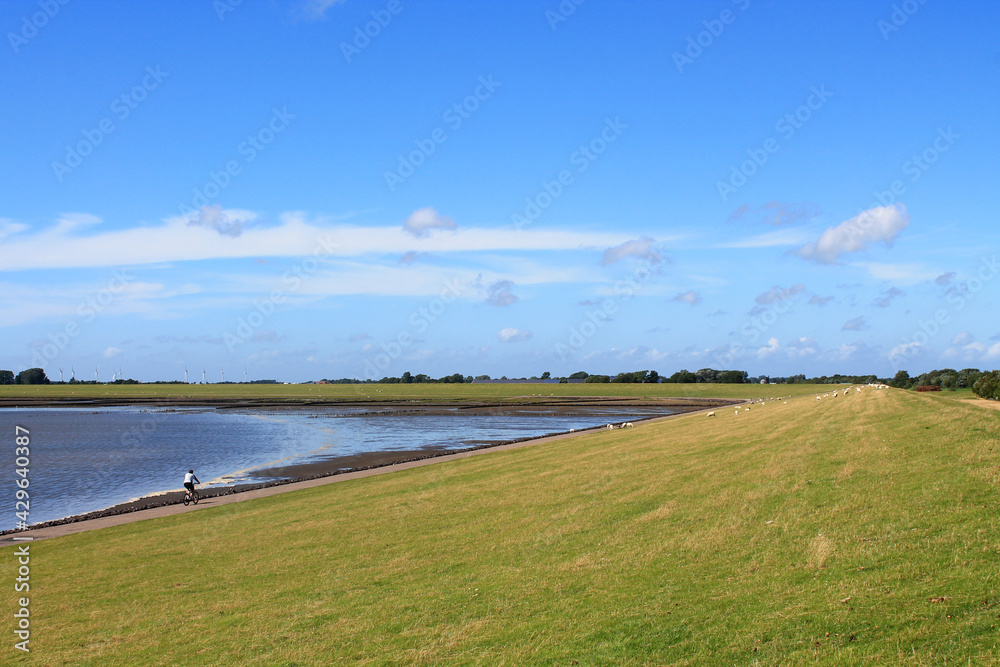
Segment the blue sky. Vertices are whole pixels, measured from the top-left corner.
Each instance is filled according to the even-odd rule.
[[[734,368],[758,375],[919,372],[941,367],[1000,367],[996,197],[1000,71],[999,6],[991,2],[612,2],[564,0],[474,3],[341,0],[59,3],[8,1],[2,3],[0,181],[0,366],[16,371],[41,364],[51,377],[111,377],[114,368],[140,380],[220,378],[299,380],[417,373],[489,375]]]

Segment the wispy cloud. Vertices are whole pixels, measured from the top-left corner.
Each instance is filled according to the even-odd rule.
[[[610,265],[631,257],[642,259],[649,259],[657,263],[662,260],[660,253],[653,246],[655,240],[651,238],[643,236],[638,239],[630,240],[616,246],[608,248],[604,251],[603,256],[601,261],[601,265]]]
[[[402,264],[412,264],[420,259],[429,258],[431,254],[421,252],[413,251],[409,251],[402,256],[399,261]]]
[[[810,305],[816,305],[822,307],[834,299],[834,296],[821,297],[817,295],[813,295],[810,299],[808,303]]]
[[[851,265],[863,268],[868,271],[871,276],[879,280],[908,284],[919,283],[935,279],[937,272],[929,270],[918,264],[893,264],[873,262],[856,262]]]
[[[255,213],[248,211],[225,210],[217,204],[203,207],[189,218],[188,225],[202,227],[216,231],[222,236],[237,237],[243,233],[244,226],[256,217]]]
[[[881,296],[875,299],[873,305],[881,308],[885,308],[889,306],[893,300],[905,294],[904,292],[895,287],[893,287],[883,292]]]
[[[501,280],[494,283],[487,288],[487,294],[486,303],[500,307],[504,307],[517,302],[519,297],[511,292],[515,284],[509,280]]]
[[[863,316],[859,316],[845,322],[841,329],[844,331],[859,331],[869,328],[868,319]]]
[[[302,16],[309,20],[316,21],[324,19],[328,9],[339,4],[343,4],[347,0],[305,0],[302,5],[301,10]]]
[[[191,216],[167,218],[161,225],[144,225],[126,229],[94,229],[100,220],[93,216],[62,217],[54,227],[31,233],[19,233],[5,240],[0,260],[0,271],[58,268],[120,266],[123,260],[123,249],[127,249],[127,264],[134,266],[149,264],[216,259],[310,256],[316,254],[332,257],[358,257],[366,255],[400,256],[410,251],[425,253],[572,250],[591,250],[622,242],[623,234],[545,229],[468,228],[448,234],[433,234],[419,238],[399,227],[352,226],[332,223],[325,217],[310,218],[301,212],[281,214],[279,223],[270,225],[256,224],[236,236],[220,236],[217,230],[190,224]],[[247,211],[224,210],[225,214],[245,218]]]
[[[719,243],[714,247],[723,248],[760,248],[794,246],[802,244],[808,239],[808,232],[803,229],[779,229],[744,239]]]
[[[760,294],[755,298],[755,302],[760,305],[768,305],[776,302],[780,300],[786,300],[802,292],[805,288],[804,284],[798,283],[786,289],[776,285],[766,292]]]
[[[679,302],[686,303],[692,306],[699,305],[702,301],[701,294],[694,290],[689,290],[689,291],[677,294],[672,300]]]
[[[817,206],[811,203],[793,204],[772,201],[755,208],[745,204],[736,209],[728,218],[729,222],[743,221],[762,222],[775,226],[787,225],[817,217],[820,212]]]

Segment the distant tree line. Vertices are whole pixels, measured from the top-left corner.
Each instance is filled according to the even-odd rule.
[[[947,369],[934,370],[912,378],[906,370],[899,370],[887,384],[892,387],[906,389],[913,389],[924,386],[932,386],[947,390],[973,388],[977,381],[983,376],[985,372],[972,368],[968,368],[958,371],[954,369],[946,368]]]
[[[30,368],[20,372],[15,376],[13,372],[9,370],[0,370],[0,385],[7,385],[18,384],[25,385],[50,384],[50,381],[42,368]]]
[[[973,392],[981,397],[993,400],[1000,400],[1000,369],[988,372],[982,373],[973,385]]]

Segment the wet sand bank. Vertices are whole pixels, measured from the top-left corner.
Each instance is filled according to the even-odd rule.
[[[589,431],[602,430],[604,425],[569,432],[479,444],[464,443],[451,447],[371,452],[327,458],[311,462],[253,471],[255,477],[273,479],[256,483],[244,483],[202,489],[200,507],[281,492],[295,488],[322,484],[473,455],[485,450],[514,448],[568,437]],[[101,510],[36,524],[25,531],[0,531],[0,547],[9,544],[22,535],[38,534],[38,539],[90,529],[73,524],[91,525],[95,528],[189,510],[182,505],[183,491],[173,491],[144,497]],[[631,418],[634,423],[656,421],[744,401],[723,399],[611,400],[603,398],[595,401],[578,400],[571,403],[563,400],[557,405],[549,403],[533,403],[529,405],[480,405],[473,408],[480,414],[531,414],[541,411],[548,415],[557,407],[557,414],[581,414],[581,407],[640,407],[673,408],[674,414]],[[426,405],[416,406],[411,403],[404,408],[408,413],[437,414],[455,414],[454,406]],[[379,409],[363,412],[369,415],[374,413],[399,414],[396,409],[385,410],[386,405],[359,404]],[[460,414],[471,414],[466,409]],[[301,407],[317,407],[311,404]]]

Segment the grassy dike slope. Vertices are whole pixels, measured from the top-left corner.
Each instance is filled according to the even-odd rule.
[[[1000,493],[1000,412],[900,390],[866,392],[819,402],[809,396],[712,419],[695,415],[381,476],[42,542],[31,546],[32,654],[24,663],[88,665],[553,664],[804,664],[983,664],[1000,662]],[[0,604],[10,628],[15,595],[9,587]],[[11,548],[0,553],[13,573]]]

